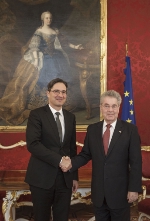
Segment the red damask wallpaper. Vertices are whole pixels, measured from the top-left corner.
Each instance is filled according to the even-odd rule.
[[[131,59],[132,79],[133,85],[134,101],[137,126],[141,137],[142,145],[146,146],[150,145],[149,135],[150,127],[150,117],[149,113],[150,107],[150,67],[150,0],[108,0],[108,42],[107,46],[108,50],[108,68],[107,89],[114,89],[118,91],[123,95],[123,82],[125,77],[123,71],[124,66],[125,68],[125,60],[126,50],[125,45],[127,41],[128,47],[128,54]]]
[[[131,58],[132,80],[133,84],[134,100],[136,115],[136,120],[139,131],[141,137],[142,145],[146,146],[150,146],[150,139],[149,141],[150,133],[150,116],[149,112],[150,108],[150,73],[149,75],[150,69],[150,0],[107,0],[108,9],[107,11],[108,17],[107,34],[108,32],[107,55],[107,88],[116,90],[123,95],[123,82],[125,77],[123,71],[125,64],[125,59],[126,51],[125,44],[128,43],[128,54]],[[12,150],[0,150],[0,170],[6,169],[26,169],[28,161],[30,155],[25,147],[18,147]],[[5,145],[10,145],[20,141],[21,140],[25,141],[25,133],[0,133],[0,144]],[[77,132],[77,140],[79,143],[83,143],[85,135],[85,132]],[[90,163],[84,167],[91,167],[91,161]],[[78,153],[82,147],[78,145]],[[2,219],[1,214],[0,215],[0,219]],[[4,195],[0,197],[2,199]]]
[[[125,64],[125,60],[126,50],[125,45],[127,41],[128,45],[128,54],[131,59],[132,76],[134,97],[137,124],[141,138],[142,144],[147,146],[150,145],[149,136],[150,126],[150,117],[149,113],[150,105],[150,97],[149,93],[150,77],[149,73],[150,69],[150,26],[150,0],[108,0],[108,48],[108,56],[107,54],[108,62],[108,70],[107,85],[108,89],[114,89],[118,91],[123,95],[123,82],[125,77],[123,71]],[[20,169],[26,169],[28,158],[29,160],[29,154],[26,149],[26,147],[18,147],[13,150],[0,150],[0,169],[3,169],[7,167],[7,169],[18,169],[16,165],[19,165]],[[0,143],[3,145],[10,145],[20,141],[21,140],[25,141],[25,133],[0,133]],[[83,143],[85,135],[85,132],[77,132],[77,142]],[[78,146],[78,150],[79,152],[82,146]],[[86,167],[87,167],[91,164],[89,163]]]
[[[30,157],[30,153],[28,151],[26,146],[19,146],[12,149],[0,149],[0,170],[26,170],[27,168],[28,162]],[[15,144],[21,141],[25,141],[25,133],[0,133],[0,144],[2,144],[4,146],[9,146],[13,144]],[[77,142],[80,144],[77,144],[78,152],[79,153],[82,148],[81,144],[82,145],[83,144],[85,135],[85,132],[81,132],[83,133],[77,133]],[[84,168],[88,168],[91,167],[91,161],[86,165],[85,164]]]

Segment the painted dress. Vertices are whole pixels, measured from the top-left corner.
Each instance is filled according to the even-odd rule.
[[[7,122],[7,124],[12,125],[19,125],[23,123],[28,117],[31,110],[32,109],[45,105],[47,102],[46,91],[48,82],[57,77],[61,78],[70,83],[71,79],[69,68],[69,60],[67,55],[63,49],[67,47],[68,43],[64,37],[60,34],[53,34],[51,35],[43,33],[38,30],[36,31],[26,47],[24,47],[24,53],[23,57],[20,61],[15,71],[14,75],[12,79],[8,84],[6,88],[2,98],[0,100],[0,118]],[[33,52],[37,50],[39,63],[38,64],[37,70],[34,65],[34,59]]]

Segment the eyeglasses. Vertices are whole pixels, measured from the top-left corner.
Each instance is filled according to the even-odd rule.
[[[111,106],[112,105],[105,104],[103,105],[101,104],[104,108],[105,109],[107,110],[111,108],[114,110],[116,110],[119,106],[115,104]]]
[[[67,91],[65,90],[60,91],[62,90],[52,90],[54,91],[50,91],[52,92],[56,95],[60,95],[58,94],[62,93],[62,95],[66,95],[67,93]]]

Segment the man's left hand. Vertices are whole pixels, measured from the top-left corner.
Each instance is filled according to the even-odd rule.
[[[75,193],[76,193],[76,192],[78,188],[78,181],[74,180],[73,179],[73,183],[72,192]]]
[[[128,192],[127,197],[128,202],[131,203],[132,203],[138,199],[138,192]]]

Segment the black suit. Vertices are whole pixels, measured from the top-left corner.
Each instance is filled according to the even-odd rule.
[[[92,172],[91,191],[93,204],[97,207],[103,206],[104,196],[108,205],[111,209],[115,209],[124,208],[128,206],[127,195],[128,191],[135,192],[141,192],[141,188],[142,164],[141,160],[140,139],[137,130],[136,126],[120,120],[117,120],[116,126],[110,143],[108,153],[105,157],[102,137],[103,121],[93,124],[88,127],[83,149],[80,154],[72,159],[72,171],[82,166],[92,159]]]
[[[65,123],[65,133],[63,142],[61,145],[60,142],[59,135],[55,119],[48,105],[31,111],[28,121],[26,133],[27,148],[31,153],[31,157],[28,166],[25,181],[30,185],[34,187],[38,187],[39,189],[43,189],[48,190],[53,187],[56,183],[56,179],[59,173],[64,180],[66,187],[71,189],[73,185],[73,180],[78,180],[78,174],[76,170],[73,174],[68,172],[66,173],[62,173],[59,167],[59,164],[61,160],[62,156],[66,155],[72,157],[76,155],[76,141],[75,120],[75,116],[71,113],[65,110],[63,110],[64,119]]]

